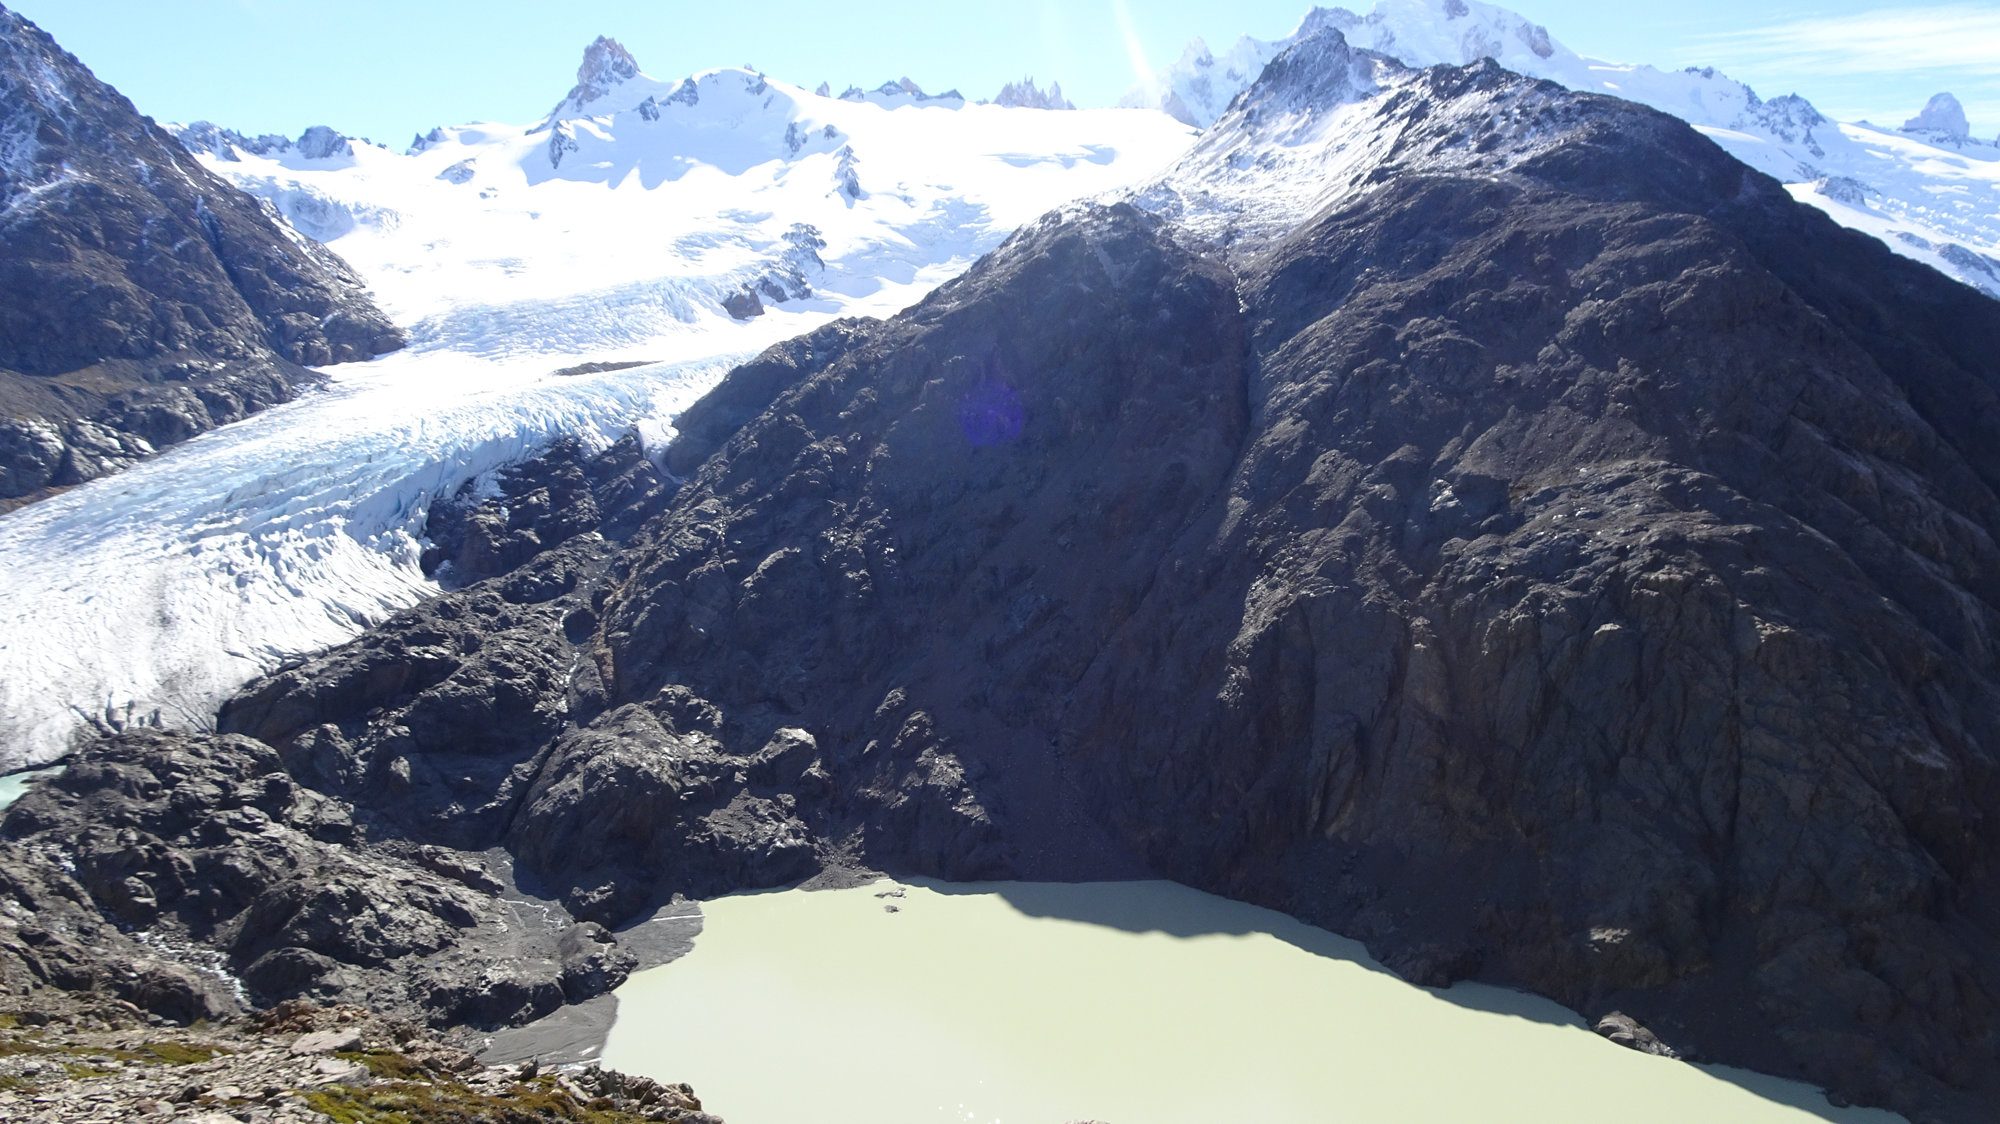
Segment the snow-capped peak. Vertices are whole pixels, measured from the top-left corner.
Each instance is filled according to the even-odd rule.
[[[599,35],[585,50],[577,74],[576,84],[550,114],[551,121],[592,112],[588,107],[625,83],[640,76],[640,68],[630,52],[614,38]]]
[[[950,108],[963,107],[966,98],[955,89],[949,89],[937,94],[928,93],[906,76],[899,79],[885,82],[877,88],[866,90],[858,86],[850,86],[839,96],[841,100],[869,102],[891,109],[914,105],[944,106]]]
[[[1296,39],[1323,25],[1339,29],[1354,45],[1387,54],[1414,66],[1442,63],[1465,65],[1486,57],[1520,73],[1534,74],[1538,64],[1560,56],[1576,57],[1552,38],[1546,29],[1511,11],[1474,0],[1380,0],[1365,17],[1340,8],[1312,10],[1292,38]]]
[[[1963,141],[1970,137],[1970,127],[1961,103],[1950,92],[1941,92],[1932,97],[1921,112],[1903,124],[1901,132],[1927,135],[1946,140]]]
[[[1682,119],[1743,162],[1787,184],[1795,197],[1913,257],[2000,297],[2000,145],[1971,139],[1962,105],[1942,93],[1900,130],[1833,122],[1796,93],[1766,100],[1745,84],[1707,67],[1673,71],[1585,58],[1556,41],[1544,28],[1511,11],[1476,0],[1379,0],[1365,16],[1339,8],[1314,8],[1290,37],[1275,42],[1241,39],[1226,60],[1214,57],[1198,39],[1152,86],[1129,95],[1125,104],[1156,107],[1202,127],[1226,118],[1233,96],[1252,85],[1261,70],[1288,47],[1328,31],[1340,32],[1351,46],[1415,67],[1465,66],[1487,57],[1508,70],[1578,90],[1634,101]],[[1221,154],[1232,160],[1256,160],[1259,155],[1206,141],[1189,161]]]
[[[1151,84],[1134,89],[1120,103],[1125,106],[1158,108],[1193,126],[1206,127],[1222,116],[1234,96],[1251,85],[1266,65],[1290,46],[1328,31],[1338,31],[1354,47],[1377,51],[1416,67],[1440,64],[1466,65],[1486,56],[1517,72],[1540,76],[1549,59],[1576,57],[1551,38],[1546,29],[1508,10],[1472,0],[1381,0],[1364,16],[1342,8],[1312,7],[1289,37],[1267,41],[1244,36],[1219,57],[1198,37],[1189,43],[1178,60],[1158,74]]]
[[[1244,36],[1218,58],[1201,38],[1191,40],[1177,61],[1157,75],[1152,83],[1131,90],[1119,103],[1126,108],[1158,108],[1181,122],[1203,129],[1220,117],[1232,98],[1254,81],[1268,63],[1292,40],[1266,41]]]
[[[1264,69],[1258,80],[1230,108],[1229,115],[1245,117],[1253,122],[1264,121],[1278,114],[1301,114],[1315,116],[1373,93],[1376,89],[1374,60],[1354,50],[1341,30],[1329,23],[1308,23]]]

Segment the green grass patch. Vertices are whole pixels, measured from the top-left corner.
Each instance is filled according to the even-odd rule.
[[[69,1077],[74,1080],[85,1080],[110,1076],[114,1074],[115,1070],[83,1062],[64,1062],[63,1066]]]
[[[335,1057],[362,1065],[375,1077],[388,1080],[410,1080],[433,1076],[433,1072],[417,1061],[401,1053],[383,1050],[339,1051]]]
[[[154,1061],[177,1066],[195,1064],[212,1060],[226,1051],[216,1047],[173,1041],[165,1041],[147,1044],[134,1051],[126,1051],[132,1056],[127,1060]]]

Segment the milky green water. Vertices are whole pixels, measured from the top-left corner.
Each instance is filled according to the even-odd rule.
[[[0,777],[0,811],[4,811],[22,796],[32,784],[61,771],[61,765],[47,768],[24,771]]]
[[[1561,1122],[1792,1124],[1900,1121],[1890,1113],[1833,1109],[1815,1090],[1773,1078],[1645,1056],[1601,1040],[1565,1009],[1518,993],[1470,984],[1436,992],[1407,984],[1377,966],[1359,945],[1272,913],[1167,883],[904,885],[885,883],[854,890],[738,895],[704,904],[704,927],[691,954],[624,984],[603,1061],[614,1068],[692,1084],[707,1109],[735,1124],[920,1124],[935,1122],[1201,1124]]]

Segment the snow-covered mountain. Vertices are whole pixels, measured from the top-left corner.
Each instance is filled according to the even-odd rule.
[[[1472,0],[1381,0],[1365,16],[1342,8],[1314,8],[1290,37],[1269,41],[1244,37],[1219,58],[1198,40],[1151,84],[1129,93],[1124,104],[1152,106],[1199,127],[1210,126],[1283,48],[1323,29],[1337,30],[1355,47],[1379,52],[1410,66],[1465,65],[1485,56],[1508,69],[1575,89],[1626,98],[1681,117],[1737,158],[1785,183],[1794,196],[1819,208],[1842,224],[1878,237],[1895,249],[2000,298],[2000,147],[1972,141],[1958,102],[1942,94],[1901,129],[1832,121],[1795,93],[1766,100],[1745,84],[1708,67],[1675,72],[1590,59],[1567,48],[1544,28],[1504,8]]]
[[[286,659],[328,646],[436,590],[417,566],[430,503],[568,433],[597,448],[637,428],[657,448],[671,418],[739,359],[841,316],[890,314],[922,297],[1029,220],[1071,199],[1123,188],[1155,175],[1188,148],[1194,132],[1157,111],[1063,111],[975,104],[899,82],[830,97],[742,69],[712,70],[669,81],[650,78],[618,43],[602,38],[587,50],[575,82],[540,122],[438,127],[400,154],[320,125],[297,137],[250,137],[204,122],[178,132],[206,169],[271,204],[299,234],[349,262],[411,341],[406,352],[360,367],[332,368],[330,389],[180,447],[118,476],[0,517],[0,768],[58,758],[78,729],[139,723],[200,727],[235,686]],[[642,367],[557,376],[558,369],[641,360]]]
[[[601,358],[648,358],[667,343],[770,309],[794,334],[833,314],[892,312],[954,273],[1026,220],[1063,201],[1133,183],[1176,157],[1192,139],[1188,130],[1158,114],[1111,110],[1054,115],[927,94],[906,82],[830,97],[742,69],[718,69],[672,80],[653,79],[615,40],[599,39],[586,50],[575,84],[543,121],[526,125],[477,124],[433,129],[401,154],[338,137],[243,141],[227,130],[200,123],[181,134],[217,174],[274,204],[302,233],[335,249],[368,279],[386,310],[411,329],[413,347],[470,351],[495,358],[525,352]]]

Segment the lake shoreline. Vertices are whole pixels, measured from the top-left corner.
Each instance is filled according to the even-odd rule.
[[[605,1042],[591,1060],[624,1072],[689,1081],[712,1112],[751,1124],[810,1116],[825,1123],[1106,1119],[1171,1124],[1222,1118],[1313,1121],[1336,1099],[1364,1119],[1524,1123],[1612,1114],[1635,1124],[1718,1118],[1748,1124],[1896,1124],[1894,1113],[1833,1106],[1820,1089],[1762,1074],[1644,1054],[1601,1038],[1577,1012],[1525,992],[1468,982],[1437,990],[1409,983],[1373,959],[1361,944],[1277,913],[1163,881],[1079,883],[948,883],[925,879],[888,879],[813,893],[754,891],[704,903],[702,957],[634,974],[613,993]],[[1438,1081],[1437,1058],[1452,1057],[1449,1081]]]
[[[599,1060],[618,1017],[618,1001],[615,989],[580,1003],[568,1004],[530,1023],[477,1036],[472,1050],[485,1065],[498,1065],[532,1061],[548,1066],[584,1064]],[[703,928],[702,902],[685,900],[671,903],[642,920],[615,931],[618,944],[638,958],[631,975],[666,966],[691,952]],[[864,866],[830,866],[804,883],[771,889],[776,892],[795,890],[810,892],[853,889],[891,876]]]

